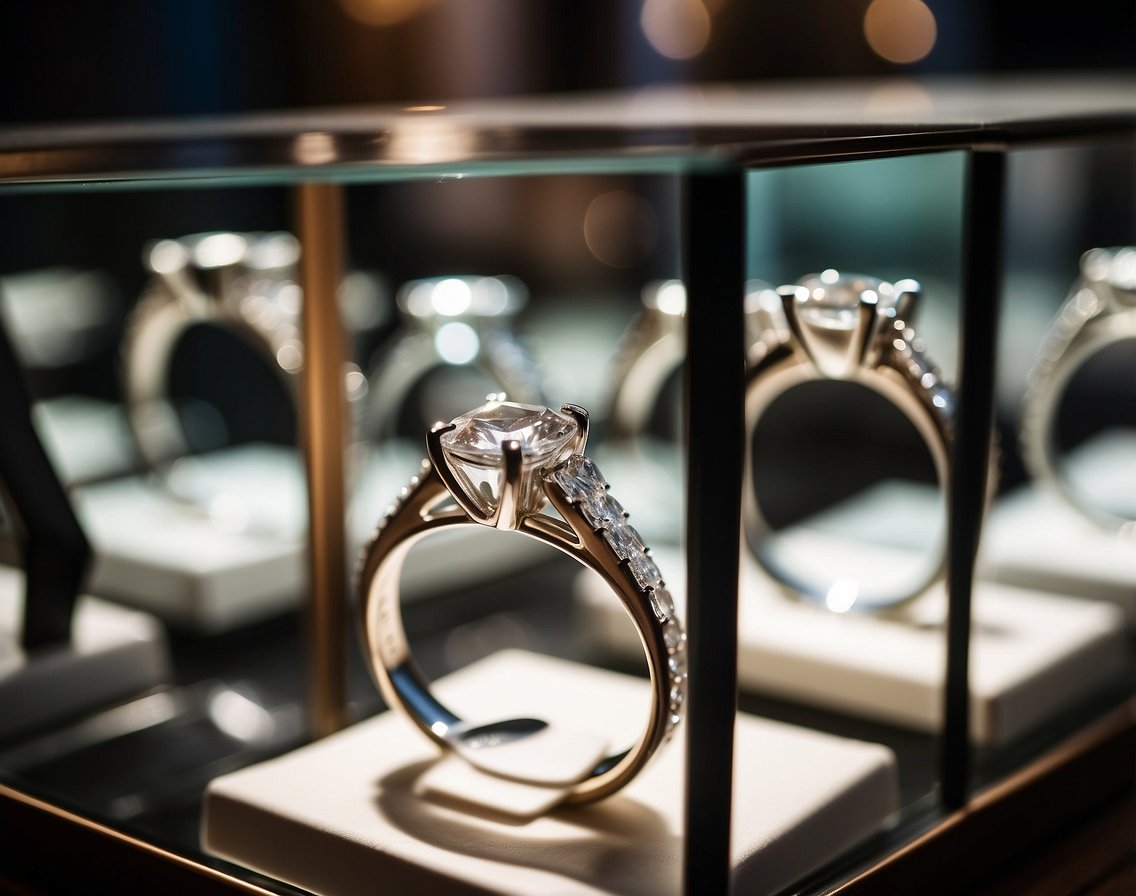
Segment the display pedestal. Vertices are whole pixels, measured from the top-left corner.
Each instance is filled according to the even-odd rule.
[[[752,691],[927,732],[941,730],[945,658],[945,595],[941,586],[920,599],[904,622],[855,612],[837,613],[788,598],[744,552],[740,592],[738,674],[741,687]],[[971,642],[971,739],[986,746],[1009,742],[1123,676],[1131,661],[1124,616],[1116,607],[987,582],[976,582],[973,595],[973,632]],[[639,649],[632,623],[597,577],[584,573],[577,580],[580,620],[590,641],[621,656],[637,655]],[[652,550],[678,606],[684,605],[685,563],[680,551]]]
[[[421,792],[421,779],[438,765],[438,750],[399,713],[386,713],[286,755],[213,780],[206,795],[202,837],[207,852],[326,896],[372,891],[460,894],[659,894],[679,892],[682,857],[684,730],[619,794],[587,806],[560,808],[524,823],[434,800]],[[899,810],[895,757],[888,748],[740,715],[736,731],[732,877],[739,893],[776,893],[886,826]],[[568,727],[610,733],[615,743],[631,742],[646,712],[650,689],[645,679],[520,651],[503,651],[438,681],[436,691],[442,699],[478,718],[531,714]]]
[[[67,395],[35,403],[32,408],[33,422],[60,481],[68,487],[129,474],[139,468],[140,460],[124,409],[118,404],[86,396]]]
[[[19,642],[24,600],[24,576],[21,570],[0,566],[0,740],[11,738],[142,692],[169,681],[169,666],[164,629],[154,617],[86,596],[80,597],[75,606],[71,643],[25,653]]]
[[[1028,588],[1039,588],[1076,597],[1110,602],[1124,609],[1131,626],[1136,627],[1136,531],[1124,535],[1099,527],[1073,510],[1053,491],[1032,482],[997,500],[986,525],[980,561],[985,575],[997,581]],[[1068,459],[1070,471],[1086,494],[1097,503],[1136,508],[1136,434],[1122,431],[1099,436],[1077,449]]]
[[[96,553],[89,590],[151,612],[174,625],[204,633],[230,630],[297,607],[306,588],[306,486],[299,457],[288,447],[250,444],[193,459],[193,466],[175,472],[185,493],[216,494],[221,498],[195,506],[179,499],[149,476],[133,476],[74,489],[75,508]],[[497,532],[465,529],[426,539],[409,554],[402,583],[403,600],[414,600],[478,581],[478,577],[501,576],[548,557],[547,549],[531,539],[502,537]],[[348,563],[352,565],[380,517],[415,472],[423,453],[377,451],[368,455],[352,488],[348,514]]]

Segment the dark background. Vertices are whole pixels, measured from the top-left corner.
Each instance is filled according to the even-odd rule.
[[[55,121],[80,118],[175,115],[640,86],[653,83],[757,80],[888,74],[898,72],[978,74],[991,72],[1130,69],[1136,65],[1136,4],[1122,0],[1083,0],[1077,3],[987,2],[980,0],[929,0],[939,28],[935,47],[925,59],[912,65],[895,65],[878,58],[864,41],[861,24],[870,0],[795,0],[791,2],[703,1],[713,20],[707,48],[691,61],[669,61],[652,50],[639,27],[640,2],[495,0],[176,0],[148,3],[119,0],[88,4],[7,0],[0,11],[0,121]],[[397,16],[400,11],[406,17],[388,24],[364,24]]]

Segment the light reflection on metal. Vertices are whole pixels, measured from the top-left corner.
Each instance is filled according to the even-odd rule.
[[[302,165],[325,165],[335,161],[337,154],[333,135],[325,132],[308,132],[298,134],[295,138],[293,152],[296,162]]]
[[[435,334],[434,343],[438,355],[446,362],[453,365],[464,365],[473,361],[478,355],[480,348],[480,340],[477,333],[469,324],[458,321],[451,321],[441,326]]]
[[[425,116],[412,114],[394,121],[390,130],[387,156],[390,161],[403,163],[422,164],[451,161],[473,155],[477,145],[475,134],[457,119],[451,116]]]

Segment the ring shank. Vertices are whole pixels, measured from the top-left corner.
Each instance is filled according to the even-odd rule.
[[[450,495],[434,468],[425,465],[422,476],[415,479],[377,531],[364,556],[358,582],[359,609],[365,650],[372,674],[387,704],[401,707],[430,739],[443,748],[448,748],[447,732],[463,720],[432,696],[429,682],[413,659],[402,622],[399,588],[402,566],[414,544],[427,536],[456,527],[483,526],[458,509],[431,510]],[[617,791],[639,771],[664,740],[668,730],[666,716],[670,687],[666,673],[668,652],[658,623],[654,621],[649,607],[639,600],[634,580],[598,535],[576,529],[548,515],[528,516],[516,535],[534,538],[573,557],[578,563],[600,575],[621,601],[634,622],[646,654],[653,697],[644,731],[634,745],[601,761],[587,777],[570,787],[566,802],[587,802]]]
[[[745,404],[748,437],[744,468],[743,517],[746,539],[755,558],[782,583],[790,587],[796,596],[824,605],[825,595],[817,593],[800,576],[785,568],[769,555],[768,544],[772,529],[757,500],[753,453],[756,434],[761,418],[775,400],[794,387],[807,382],[826,379],[816,373],[812,363],[784,345],[767,354],[752,366],[748,376]],[[934,396],[920,380],[920,369],[917,365],[889,359],[885,356],[877,367],[859,367],[848,379],[880,395],[892,404],[913,426],[926,446],[933,462],[940,489],[945,492],[949,478],[949,458],[951,437],[949,400],[940,407],[934,403]],[[923,593],[943,572],[945,565],[945,514],[939,540],[916,579],[916,586],[899,595],[864,594],[857,597],[857,606],[868,610],[880,610],[901,604]]]
[[[1127,312],[1091,318],[1075,331],[1057,350],[1050,353],[1032,370],[1022,413],[1021,438],[1024,459],[1033,476],[1053,489],[1072,508],[1096,524],[1110,530],[1131,526],[1134,521],[1113,514],[1089,500],[1074,487],[1062,470],[1059,462],[1056,432],[1058,413],[1066,397],[1068,387],[1076,374],[1089,360],[1108,348],[1121,342],[1136,341],[1136,309]]]

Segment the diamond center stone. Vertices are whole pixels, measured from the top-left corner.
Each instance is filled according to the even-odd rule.
[[[896,296],[892,285],[878,279],[859,275],[839,275],[832,271],[827,271],[822,274],[805,277],[798,283],[803,289],[797,296],[797,311],[799,318],[818,328],[831,330],[850,331],[855,328],[861,301],[873,302],[881,311],[894,303]]]
[[[520,492],[522,513],[535,513],[544,503],[543,489],[531,472],[541,467],[555,465],[570,454],[578,431],[576,420],[545,407],[502,401],[491,401],[483,406],[452,420],[454,429],[442,434],[440,443],[452,470],[459,476],[470,495],[488,512],[492,512],[500,500],[504,462],[504,445],[514,441],[519,444],[524,461]]]

